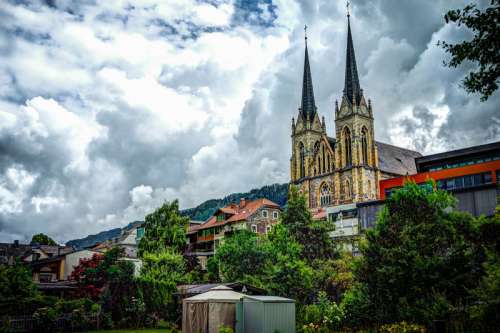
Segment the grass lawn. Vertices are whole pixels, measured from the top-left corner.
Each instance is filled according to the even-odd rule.
[[[148,328],[144,329],[133,329],[113,330],[105,330],[93,331],[83,332],[86,333],[172,333],[172,331],[166,328]]]

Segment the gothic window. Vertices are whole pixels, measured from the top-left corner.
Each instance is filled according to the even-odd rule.
[[[363,127],[361,135],[362,154],[362,160],[364,164],[368,164],[368,147],[367,140],[368,132],[366,128],[364,127]]]
[[[344,140],[345,152],[345,156],[346,166],[348,166],[352,165],[352,159],[351,140],[351,135],[350,131],[348,127],[345,127],[344,132]]]
[[[328,153],[327,158],[327,166],[328,170],[326,171],[330,172],[331,171],[330,156]]]
[[[351,199],[351,188],[350,184],[348,180],[345,180],[345,184],[344,188],[345,198],[347,200]]]
[[[372,181],[368,180],[367,185],[367,190],[368,196],[369,198],[371,197],[372,189],[371,182]]]
[[[326,163],[325,152],[325,148],[323,144],[322,148],[323,164],[322,166],[323,172],[326,172]]]
[[[325,206],[330,205],[331,201],[331,193],[329,187],[326,183],[325,183],[321,185],[320,192],[320,204],[321,206]]]
[[[301,178],[305,177],[305,148],[302,142],[299,146],[300,160],[300,169],[299,178]]]

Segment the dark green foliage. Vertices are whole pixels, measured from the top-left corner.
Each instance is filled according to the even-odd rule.
[[[175,319],[175,307],[173,295],[177,290],[176,287],[184,278],[186,271],[185,263],[184,259],[181,255],[170,250],[166,250],[156,253],[145,253],[142,258],[143,262],[143,266],[141,271],[141,275],[138,279],[143,292],[147,313],[157,315],[162,318]]]
[[[308,210],[305,197],[301,195],[296,187],[292,186],[289,193],[287,205],[285,210],[281,215],[281,221],[286,227],[290,235],[302,246],[301,255],[305,259],[311,264],[315,259],[331,259],[339,256],[335,244],[329,234],[334,228],[333,223],[326,221],[317,221],[313,220],[310,211]]]
[[[182,252],[186,245],[186,233],[189,222],[189,218],[180,216],[179,211],[178,201],[176,200],[171,203],[166,202],[159,208],[152,213],[146,216],[144,225],[145,229],[144,235],[140,240],[138,253],[140,257],[145,253],[155,253],[169,248],[175,251]]]
[[[24,265],[19,262],[14,263],[16,264],[10,266],[4,265],[0,265],[0,302],[16,302],[29,298],[33,298],[39,295],[39,294],[35,285],[32,281],[32,277],[30,269],[25,265]]]
[[[484,259],[484,252],[479,244],[480,237],[478,221],[469,215],[449,210],[455,201],[451,194],[443,191],[430,191],[410,182],[402,189],[395,192],[386,202],[386,206],[380,214],[375,228],[366,232],[366,243],[361,248],[362,256],[355,268],[356,287],[343,299],[346,315],[359,325],[374,323],[378,324],[396,322],[405,320],[414,323],[430,324],[434,320],[449,318],[451,316],[464,316],[464,306],[469,300],[469,290],[475,287],[483,271],[481,264]]]
[[[245,230],[241,230],[231,236],[226,238],[222,246],[218,248],[214,258],[215,261],[220,262],[225,264],[219,266],[219,272],[225,281],[242,281],[249,282],[256,272],[263,272],[268,256],[267,249],[255,233]]]
[[[500,72],[500,0],[490,0],[490,6],[483,9],[477,8],[476,4],[471,4],[462,9],[451,10],[446,13],[445,17],[446,23],[452,22],[459,25],[463,25],[472,31],[473,37],[471,40],[462,42],[457,44],[450,44],[444,41],[438,42],[446,51],[451,54],[451,60],[445,64],[450,67],[456,67],[463,63],[473,62],[479,66],[467,75],[463,82],[465,89],[470,93],[480,93],[482,102],[486,100],[498,89],[498,83]]]
[[[30,243],[30,244],[49,245],[53,246],[58,245],[53,239],[46,235],[42,233],[41,233],[33,235],[31,242]]]
[[[274,184],[265,186],[259,189],[254,189],[249,192],[243,193],[234,193],[227,196],[222,199],[212,199],[204,202],[196,207],[181,211],[181,214],[189,217],[194,220],[204,221],[210,217],[218,209],[230,203],[238,203],[242,197],[248,200],[253,200],[263,198],[268,199],[278,204],[282,207],[286,204],[289,184]]]

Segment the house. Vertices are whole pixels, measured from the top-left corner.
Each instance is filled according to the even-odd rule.
[[[0,264],[13,265],[17,259],[23,256],[28,254],[31,250],[31,245],[25,244],[20,244],[18,240],[16,240],[12,243],[0,243]]]
[[[129,258],[137,258],[137,253],[138,245],[140,240],[144,234],[144,223],[139,221],[131,224],[129,227],[122,229],[120,236],[98,243],[92,246],[88,247],[88,249],[99,252],[103,253],[109,250],[114,247],[121,247],[124,251],[124,257]]]
[[[256,233],[265,234],[271,230],[272,226],[278,223],[281,210],[279,205],[267,199],[259,199],[251,201],[242,198],[239,204],[232,203],[223,207],[218,209],[208,220],[201,224],[190,225],[187,235],[188,249],[185,254],[197,257],[202,267],[205,268],[208,257],[213,255],[220,243],[226,235],[230,234],[237,230],[249,230]]]

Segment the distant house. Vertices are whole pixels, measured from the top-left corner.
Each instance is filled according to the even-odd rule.
[[[31,252],[31,246],[27,244],[20,244],[18,240],[17,240],[12,243],[0,243],[0,264],[13,265],[17,259]]]
[[[128,258],[137,258],[137,252],[139,241],[143,237],[144,233],[144,227],[143,222],[137,222],[132,224],[130,228],[123,229],[120,236],[98,243],[92,246],[88,247],[88,249],[99,252],[103,253],[114,247],[121,247],[124,251],[124,256]]]
[[[272,226],[278,223],[281,210],[279,205],[267,199],[259,199],[251,201],[241,199],[239,204],[233,203],[218,209],[208,220],[201,224],[193,223],[191,224],[187,234],[188,249],[186,254],[197,257],[202,267],[206,267],[207,258],[213,255],[223,238],[227,235],[235,231],[244,229],[261,234],[266,234],[271,230]]]

